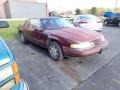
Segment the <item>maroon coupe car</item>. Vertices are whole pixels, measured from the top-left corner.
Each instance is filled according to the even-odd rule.
[[[87,56],[95,54],[100,53],[108,46],[108,42],[101,33],[100,33],[93,31],[82,28],[74,27],[73,24],[72,24],[66,20],[62,18],[57,18],[50,17],[46,18],[38,18],[40,19],[34,18],[26,20],[26,22],[18,27],[20,34],[20,39],[22,43],[26,43],[28,41],[32,42],[45,48],[47,48],[51,58],[56,61],[63,59],[64,56],[79,57]]]

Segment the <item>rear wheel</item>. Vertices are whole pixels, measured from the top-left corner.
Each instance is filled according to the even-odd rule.
[[[50,57],[55,61],[58,61],[63,59],[63,55],[62,50],[58,42],[54,41],[53,41],[49,43],[48,49]]]
[[[27,43],[27,41],[24,36],[23,32],[20,32],[20,37],[19,35],[20,42],[25,43],[23,44]]]

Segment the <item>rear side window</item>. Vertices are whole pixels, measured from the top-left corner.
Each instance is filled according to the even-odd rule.
[[[91,16],[93,15],[89,16],[85,15],[87,16],[81,16],[79,17],[81,21],[82,20],[88,20],[97,19],[97,17],[95,16]]]

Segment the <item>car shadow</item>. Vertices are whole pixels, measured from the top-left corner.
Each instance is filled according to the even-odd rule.
[[[44,48],[40,46],[30,42],[29,42],[25,45],[27,45],[33,50],[38,53],[42,54],[47,57],[51,59],[52,60],[49,55],[48,50],[47,48]],[[63,60],[64,61],[68,60],[74,57],[71,57],[65,56]],[[36,53],[31,53],[33,55]]]
[[[33,43],[29,43],[26,45],[29,45],[31,49],[32,49],[38,52],[39,53],[41,53],[46,56],[49,57],[49,54],[47,49]],[[34,53],[33,52],[33,54],[34,54]]]

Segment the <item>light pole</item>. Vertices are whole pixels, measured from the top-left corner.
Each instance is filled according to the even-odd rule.
[[[118,0],[116,0],[115,3],[115,10],[117,8],[117,4]]]

